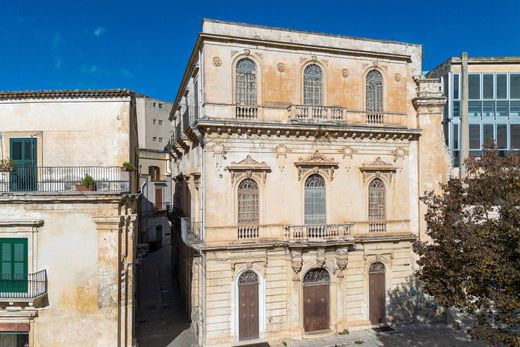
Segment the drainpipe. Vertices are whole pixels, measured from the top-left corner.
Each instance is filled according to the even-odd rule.
[[[146,235],[148,231],[147,223],[148,219],[147,217],[143,216],[142,206],[143,204],[144,206],[143,201],[141,201],[141,208],[139,209],[140,211],[141,216],[140,220],[145,222],[143,227],[143,225],[142,224],[140,229],[144,229]],[[145,187],[147,188],[148,182],[148,176],[145,177],[145,182],[141,185],[140,189],[141,195],[141,199],[143,198],[144,194],[143,195]],[[141,243],[143,242],[142,238],[142,234],[141,237],[138,236],[138,240],[140,239]],[[146,197],[148,197],[148,193],[147,192]]]
[[[468,52],[462,52],[461,57],[461,93],[460,110],[461,132],[460,165],[460,178],[463,179],[467,176],[467,168],[465,163],[469,156],[469,130],[468,107],[469,92],[468,90],[469,86],[468,79]]]

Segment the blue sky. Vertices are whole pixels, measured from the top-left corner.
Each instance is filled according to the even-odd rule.
[[[223,0],[117,1],[109,0],[69,1],[1,0],[0,8],[0,90],[79,89],[106,88],[130,88],[147,95],[168,100],[173,99],[204,17],[295,29],[373,38],[397,40],[423,44],[424,54],[423,70],[428,70],[451,56],[459,55],[462,50],[468,50],[471,56],[520,56],[520,0],[511,0],[393,1],[386,0],[298,1],[267,0],[229,1]]]

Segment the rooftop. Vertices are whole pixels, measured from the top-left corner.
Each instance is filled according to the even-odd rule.
[[[90,98],[115,98],[135,96],[142,96],[129,89],[101,89],[99,90],[50,90],[28,91],[0,91],[0,100],[10,100],[33,99],[67,99]]]

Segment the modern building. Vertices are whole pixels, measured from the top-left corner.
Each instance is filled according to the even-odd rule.
[[[503,153],[520,151],[520,57],[469,57],[468,62],[468,90],[469,150],[469,157],[477,157],[481,155],[482,146],[489,139],[494,141]],[[454,166],[458,167],[460,163],[461,138],[460,134],[461,130],[460,114],[462,98],[461,91],[461,57],[452,57],[430,71],[426,76],[442,79],[443,91],[448,100],[444,112],[443,128],[446,141],[453,159]]]
[[[448,176],[450,163],[440,130],[445,99],[440,92],[440,80],[421,78],[422,50],[419,44],[356,38],[209,20],[204,20],[175,99],[171,117],[175,127],[172,172],[175,177],[174,212],[178,215],[173,229],[174,268],[177,273],[199,343],[204,346],[227,346],[268,341],[279,342],[291,338],[311,338],[342,333],[347,329],[381,325],[398,319],[394,297],[415,269],[412,241],[425,238],[424,207],[418,200],[423,191],[435,190]]]
[[[171,123],[169,119],[172,103],[139,95],[136,99],[136,106],[139,134],[139,170],[141,198],[140,207],[140,243],[158,247],[171,244],[171,224],[167,215],[168,209],[171,205],[172,191],[172,180],[170,172],[170,140],[172,136]]]
[[[138,186],[137,173],[122,170],[123,162],[138,166],[138,148],[135,94],[127,90],[99,90],[71,91],[50,91],[0,92],[0,157],[0,256],[2,263],[0,278],[0,340],[3,346],[133,346],[135,236],[137,225]]]

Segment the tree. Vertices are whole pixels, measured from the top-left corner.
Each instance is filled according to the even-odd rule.
[[[420,269],[417,273],[418,278],[423,282],[425,291],[435,297],[436,302],[446,307],[453,307],[467,313],[475,319],[475,325],[468,331],[472,337],[506,345],[520,346],[520,157],[515,155],[502,157],[496,149],[487,147],[480,160],[468,159],[468,176],[464,179],[452,179],[442,187],[442,194],[429,193],[421,199],[427,206],[426,220],[427,226],[427,234],[432,240],[414,243],[414,249],[419,256]]]

